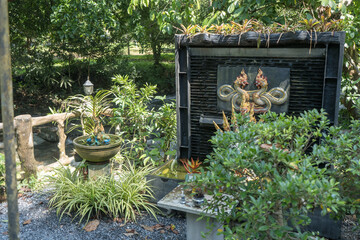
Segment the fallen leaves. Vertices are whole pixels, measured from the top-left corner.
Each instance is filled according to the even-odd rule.
[[[25,221],[24,220],[23,225],[27,225],[31,223],[31,219],[29,219]]]
[[[100,221],[98,220],[94,220],[89,222],[88,222],[84,228],[83,228],[86,232],[90,232],[96,230],[98,226],[100,223]]]
[[[149,226],[143,225],[139,225],[142,227],[146,230],[149,231],[154,232],[154,228]]]
[[[158,231],[158,229],[160,233],[164,234],[165,232],[165,230],[171,231],[176,234],[180,234],[179,233],[175,228],[176,228],[174,224],[168,225],[166,226],[162,224],[156,224],[152,226],[140,225],[142,227],[146,230],[151,232]]]
[[[133,236],[137,234],[139,234],[134,230],[136,229],[125,229],[126,233],[123,233],[124,235],[128,237]]]

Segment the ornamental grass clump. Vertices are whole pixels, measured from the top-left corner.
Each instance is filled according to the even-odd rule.
[[[71,215],[74,219],[79,217],[79,224],[84,220],[89,221],[90,217],[94,217],[99,218],[105,215],[114,218],[124,218],[125,223],[127,220],[135,221],[137,214],[144,210],[155,217],[155,211],[156,207],[151,203],[147,201],[153,197],[151,189],[148,185],[148,181],[145,177],[152,170],[148,167],[135,169],[133,166],[129,165],[123,167],[123,170],[118,179],[112,175],[108,177],[98,177],[96,180],[92,179],[85,180],[79,170],[73,171],[66,167],[62,167],[56,170],[56,176],[50,178],[50,182],[53,188],[53,194],[49,202],[50,209],[55,209],[60,218],[66,213]]]

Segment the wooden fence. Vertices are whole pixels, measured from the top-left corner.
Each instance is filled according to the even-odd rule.
[[[14,119],[14,124],[17,142],[17,151],[21,164],[21,168],[24,172],[24,177],[28,177],[32,174],[36,174],[37,166],[34,154],[33,132],[32,129],[33,127],[43,125],[52,122],[56,122],[58,129],[57,133],[59,137],[59,141],[58,145],[59,151],[59,161],[55,164],[69,164],[70,160],[65,151],[65,143],[66,139],[65,128],[65,121],[76,116],[74,113],[58,113],[50,115],[38,117],[32,117],[28,114],[16,116]],[[3,130],[3,123],[0,123],[0,130]],[[0,148],[3,148],[4,144],[0,142]]]

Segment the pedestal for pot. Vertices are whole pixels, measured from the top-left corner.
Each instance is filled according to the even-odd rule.
[[[107,134],[110,136],[111,142],[111,143],[107,145],[95,146],[84,145],[83,143],[90,137],[88,136],[82,136],[75,138],[73,142],[76,152],[84,159],[89,162],[97,163],[101,163],[102,162],[106,163],[119,152],[121,143],[121,139],[119,136],[111,134]]]

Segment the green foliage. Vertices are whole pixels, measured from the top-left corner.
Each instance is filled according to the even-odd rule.
[[[134,82],[134,81],[127,76],[116,75],[113,79],[114,84],[112,90],[115,95],[114,103],[118,106],[114,110],[114,115],[111,121],[112,125],[118,129],[126,140],[130,141],[130,147],[131,151],[127,151],[130,159],[136,160],[139,162],[148,160],[145,153],[146,147],[146,141],[154,129],[150,120],[152,115],[152,111],[148,109],[148,105],[153,98],[156,91],[156,86],[146,84],[145,86],[139,89]]]
[[[274,114],[270,112],[262,115],[257,123],[249,122],[247,116],[238,115],[238,131],[219,132],[210,140],[214,147],[213,152],[206,161],[209,166],[207,172],[202,171],[201,175],[196,178],[198,186],[208,189],[215,199],[207,204],[207,208],[213,210],[218,209],[218,218],[221,222],[225,222],[225,236],[230,238],[269,239],[288,239],[292,238],[307,239],[309,234],[301,232],[300,226],[310,223],[307,213],[317,207],[322,207],[322,215],[330,212],[337,213],[340,207],[344,205],[339,193],[339,185],[335,178],[327,175],[326,169],[318,168],[316,164],[325,158],[315,161],[310,146],[316,149],[317,140],[322,137],[329,128],[329,123],[323,111],[319,112],[314,110],[305,113],[298,117]],[[236,222],[235,226],[229,223]]]
[[[127,143],[122,152],[123,156],[139,165],[146,165],[150,159],[150,154],[152,157],[152,163],[156,165],[160,163],[160,150],[164,152],[163,160],[167,159],[169,155],[174,155],[174,152],[170,151],[170,143],[175,139],[176,127],[176,118],[174,103],[165,103],[157,110],[149,109],[148,105],[154,98],[156,91],[156,86],[146,84],[142,87],[138,88],[134,81],[127,76],[116,75],[113,79],[114,84],[112,90],[116,96],[114,102],[116,105],[111,122],[114,127],[120,131]],[[152,150],[151,152],[147,152],[147,140],[154,136],[160,143],[160,149]],[[165,97],[157,97],[164,102]]]
[[[158,110],[154,112],[152,117],[154,120],[154,125],[156,130],[153,134],[157,137],[153,140],[160,141],[160,148],[164,154],[163,157],[163,162],[167,162],[166,161],[168,157],[175,156],[177,150],[171,150],[171,144],[176,138],[176,120],[175,101],[171,101],[170,103],[165,102],[165,96],[161,97],[155,97],[162,101],[162,106]]]
[[[43,186],[42,178],[38,178],[37,176],[31,175],[29,178],[25,179],[23,179],[20,183],[19,181],[17,187],[20,192],[25,191],[34,191],[42,189],[44,185]]]
[[[65,102],[66,108],[67,110],[76,114],[80,117],[81,125],[77,125],[70,129],[70,131],[81,126],[83,131],[84,134],[93,134],[96,136],[104,131],[103,123],[105,122],[105,117],[109,116],[110,106],[112,100],[108,97],[113,93],[111,91],[105,90],[100,90],[94,95],[81,95],[81,94],[69,97]]]
[[[161,94],[167,94],[175,92],[175,71],[174,73],[175,66],[174,62],[168,63],[169,62],[162,62],[161,65],[155,66],[152,62],[148,62],[144,61],[140,62],[136,61],[129,64],[135,67],[137,74],[134,79],[137,86],[142,86],[146,84],[155,85],[157,86],[157,91]],[[174,55],[172,60],[174,61]]]
[[[324,137],[324,144],[314,147],[313,156],[314,161],[326,163],[328,169],[327,174],[335,179],[340,183],[340,189],[341,195],[346,204],[341,210],[341,215],[350,214],[360,216],[360,193],[359,195],[360,187],[360,165],[359,150],[360,138],[359,134],[360,130],[360,120],[352,120],[347,130],[344,130],[339,127],[331,127]]]
[[[53,195],[49,202],[49,206],[57,212],[61,219],[63,215],[67,213],[74,214],[74,219],[78,217],[80,224],[84,219],[87,223],[91,216],[95,216],[98,218],[103,214],[113,218],[120,217],[124,217],[125,221],[135,221],[138,214],[144,210],[156,217],[154,209],[157,207],[147,201],[152,197],[152,193],[145,176],[153,170],[147,167],[136,169],[130,163],[123,166],[123,171],[117,176],[112,175],[109,177],[98,177],[96,180],[92,179],[84,180],[82,175],[79,170],[73,171],[66,167],[62,167],[56,170],[56,176],[49,178],[51,186],[53,186]]]
[[[115,18],[115,14],[119,9],[119,4],[108,1],[103,1],[65,0],[58,0],[51,10],[53,10],[50,17],[51,21],[52,32],[51,36],[54,41],[59,44],[61,51],[67,51],[76,53],[85,56],[93,56],[99,52],[108,50],[107,46],[114,42],[114,38],[121,29],[121,26]]]
[[[145,140],[146,134],[144,137],[142,133],[150,132],[151,128],[147,122],[151,115],[151,111],[147,109],[147,106],[153,98],[156,91],[156,86],[152,85],[146,85],[142,88],[138,89],[134,81],[127,76],[116,75],[113,79],[114,84],[112,90],[116,96],[114,102],[118,107],[114,111],[113,123],[118,125],[120,127],[120,131],[124,133],[126,138],[129,139],[136,138]]]

